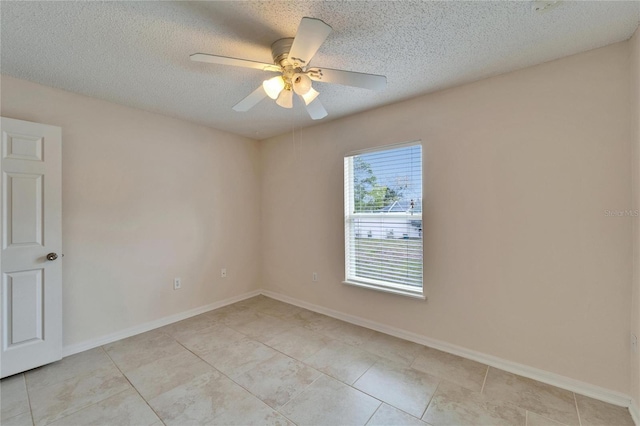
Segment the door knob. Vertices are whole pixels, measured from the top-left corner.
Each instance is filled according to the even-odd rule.
[[[47,260],[51,261],[55,261],[58,257],[59,256],[55,253],[50,253],[46,255]]]

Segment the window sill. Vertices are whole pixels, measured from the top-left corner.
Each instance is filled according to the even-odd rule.
[[[413,298],[418,299],[425,300],[427,299],[423,292],[424,291],[411,291],[402,289],[376,285],[368,283],[357,281],[350,280],[346,280],[342,282],[344,284],[374,290]]]

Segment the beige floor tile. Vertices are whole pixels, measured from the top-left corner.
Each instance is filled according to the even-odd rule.
[[[584,396],[576,394],[575,396],[582,426],[600,426],[605,425],[628,426],[635,426],[628,408],[613,405]]]
[[[166,425],[173,426],[216,424],[236,424],[240,425],[259,424],[288,424],[288,421],[257,398],[227,378],[216,372],[209,372],[194,379],[187,383],[162,394],[150,400],[150,404]]]
[[[201,358],[214,367],[230,377],[239,375],[253,368],[262,362],[278,354],[275,350],[259,342],[247,338],[237,342],[233,342],[223,347],[209,353],[200,356]]]
[[[218,319],[208,312],[167,325],[156,330],[170,335],[174,337],[180,336],[183,333],[193,333],[198,330],[214,326],[219,323]]]
[[[32,370],[25,373],[25,377],[27,382],[27,386],[30,391],[42,387],[56,383],[97,370],[107,365],[114,365],[101,346],[93,349],[66,357],[59,361]]]
[[[322,374],[318,371],[302,363],[282,354],[278,354],[273,357],[259,364],[252,369],[238,376],[231,377],[236,382],[270,406],[277,409],[301,392]]]
[[[411,366],[416,369],[457,384],[471,390],[480,392],[487,372],[488,366],[477,362],[431,348],[426,347],[422,347]]]
[[[105,350],[118,367],[124,372],[130,371],[149,363],[162,358],[177,354],[186,350],[183,346],[178,343],[174,338],[167,334],[157,330],[155,330],[138,335],[103,346]]]
[[[231,327],[235,330],[240,332],[253,339],[263,342],[293,327],[294,325],[284,320],[261,313],[259,315],[259,319],[246,323]]]
[[[247,307],[253,310],[259,311],[260,310],[275,303],[283,303],[271,298],[263,295],[258,295],[258,296],[239,302],[235,303],[234,306]]]
[[[228,318],[233,315],[236,315],[243,312],[254,312],[252,309],[244,307],[238,306],[235,304],[231,305],[228,305],[215,310],[209,311],[203,314],[205,316],[211,319],[216,324],[224,324],[223,320]]]
[[[259,312],[261,312],[284,320],[288,320],[292,317],[303,309],[292,305],[284,304],[280,306],[275,306],[264,310]]]
[[[360,348],[387,359],[398,365],[407,366],[411,365],[420,351],[424,347],[415,343],[382,333],[374,332],[373,336],[361,344]]]
[[[297,313],[302,311],[302,308],[297,307],[293,305],[282,302],[276,300],[270,299],[271,301],[267,303],[263,303],[255,308],[257,311],[276,317],[283,319],[287,319],[291,317]]]
[[[8,419],[24,413],[30,410],[25,378],[23,374],[19,374],[3,379],[0,382],[0,420]]]
[[[422,416],[438,385],[439,379],[431,375],[409,368],[397,366],[385,361],[377,363],[370,368],[353,386],[358,389],[418,418]]]
[[[361,345],[366,341],[374,337],[376,332],[372,330],[342,321],[338,321],[334,327],[324,329],[320,331],[321,334],[350,345],[357,346]]]
[[[280,305],[288,305],[286,303],[271,297],[263,295],[260,296],[263,296],[259,298],[257,303],[254,306],[255,309],[260,310],[270,307]]]
[[[579,424],[573,393],[556,387],[494,368],[489,368],[483,392],[490,399],[510,402],[519,407],[571,426]]]
[[[123,426],[127,425],[136,426],[147,426],[151,425],[159,420],[153,411],[134,389],[129,389],[106,399],[96,404],[90,406],[52,423],[51,426],[69,426],[73,425],[92,426]]]
[[[245,339],[244,335],[222,324],[218,324],[211,327],[195,330],[188,332],[186,330],[175,335],[178,342],[194,353],[198,355],[204,354],[220,348],[232,342]]]
[[[387,404],[383,403],[374,414],[367,424],[367,426],[392,426],[396,425],[409,426],[426,426],[427,424],[416,418],[398,409]]]
[[[168,425],[233,424],[304,424],[433,425],[499,424],[541,426],[578,426],[578,408],[583,426],[604,425],[633,425],[628,410],[585,397],[455,356],[344,322],[264,297],[257,297],[162,328],[66,358],[58,362],[1,381],[1,424],[6,425],[88,425],[129,424],[155,426],[163,425],[142,397],[148,400]]]
[[[245,395],[245,397],[232,400],[227,406],[214,420],[214,424],[218,425],[257,426],[296,426],[280,413],[272,409],[258,399],[251,395],[250,397]]]
[[[525,426],[525,411],[509,403],[490,401],[479,392],[472,391],[450,382],[442,380],[422,419],[433,426],[456,425],[518,425]]]
[[[32,417],[30,412],[26,412],[7,419],[3,419],[1,422],[1,426],[33,426],[33,422]]]
[[[127,377],[141,395],[146,399],[150,399],[173,388],[188,382],[194,378],[207,372],[214,368],[189,351],[185,351],[175,355],[160,359],[125,373]]]
[[[530,411],[526,411],[526,426],[566,426],[561,423],[555,421],[544,417]]]
[[[308,358],[304,360],[304,362],[321,371],[345,383],[351,385],[369,369],[372,365],[382,359],[370,353],[355,347],[336,341],[332,341],[323,348]]]
[[[101,401],[121,392],[131,388],[130,384],[115,366],[110,365],[97,370],[57,383],[29,392],[33,418],[36,426],[43,425],[64,417],[90,405]]]
[[[238,309],[240,310],[217,313],[212,313],[217,319],[218,322],[223,324],[229,327],[234,328],[253,321],[260,320],[264,315],[253,309]]]
[[[184,384],[174,388],[147,401],[165,424],[171,425],[194,424],[211,424],[216,414],[216,410],[220,410],[225,396],[220,394],[218,379],[225,376],[214,370],[197,377]]]
[[[322,376],[296,397],[281,408],[280,412],[299,426],[310,425],[318,426],[323,425],[364,425],[380,405],[379,401],[334,379],[327,376]]]
[[[251,307],[243,304],[247,300],[228,305],[206,312],[205,315],[216,317],[221,314],[225,314],[235,312],[243,311],[247,310],[251,310]]]
[[[309,357],[328,345],[333,340],[328,337],[304,328],[296,326],[277,335],[265,341],[265,344],[287,355],[299,360],[303,360]]]
[[[263,300],[268,299],[266,296],[262,295],[259,295],[252,297],[235,303],[231,305],[228,306],[230,306],[241,309],[254,308],[261,303],[262,303]]]
[[[303,309],[287,319],[289,321],[301,327],[315,331],[336,327],[340,321],[336,319],[308,310]]]

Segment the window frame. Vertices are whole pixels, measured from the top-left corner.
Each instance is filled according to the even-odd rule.
[[[354,213],[354,200],[351,195],[353,191],[353,158],[360,155],[415,146],[421,146],[421,156],[420,160],[422,185],[421,192],[421,202],[424,202],[424,144],[420,139],[415,141],[381,146],[348,152],[343,156],[344,162],[344,222],[345,274],[343,284],[419,299],[426,300],[424,289],[424,257],[422,258],[421,267],[422,282],[420,287],[384,281],[370,278],[350,276],[349,260],[355,257],[355,248],[350,243],[350,232],[349,221],[355,218],[380,217],[380,213]],[[385,217],[406,217],[406,213],[386,213]],[[422,253],[424,253],[424,223],[421,240],[422,244]],[[419,217],[422,222],[423,204]]]

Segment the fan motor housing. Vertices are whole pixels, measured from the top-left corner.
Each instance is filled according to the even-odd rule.
[[[282,66],[291,65],[296,66],[292,63],[285,64],[282,62],[288,60],[288,55],[291,49],[294,39],[292,38],[284,38],[276,41],[271,45],[272,55],[275,64]]]

